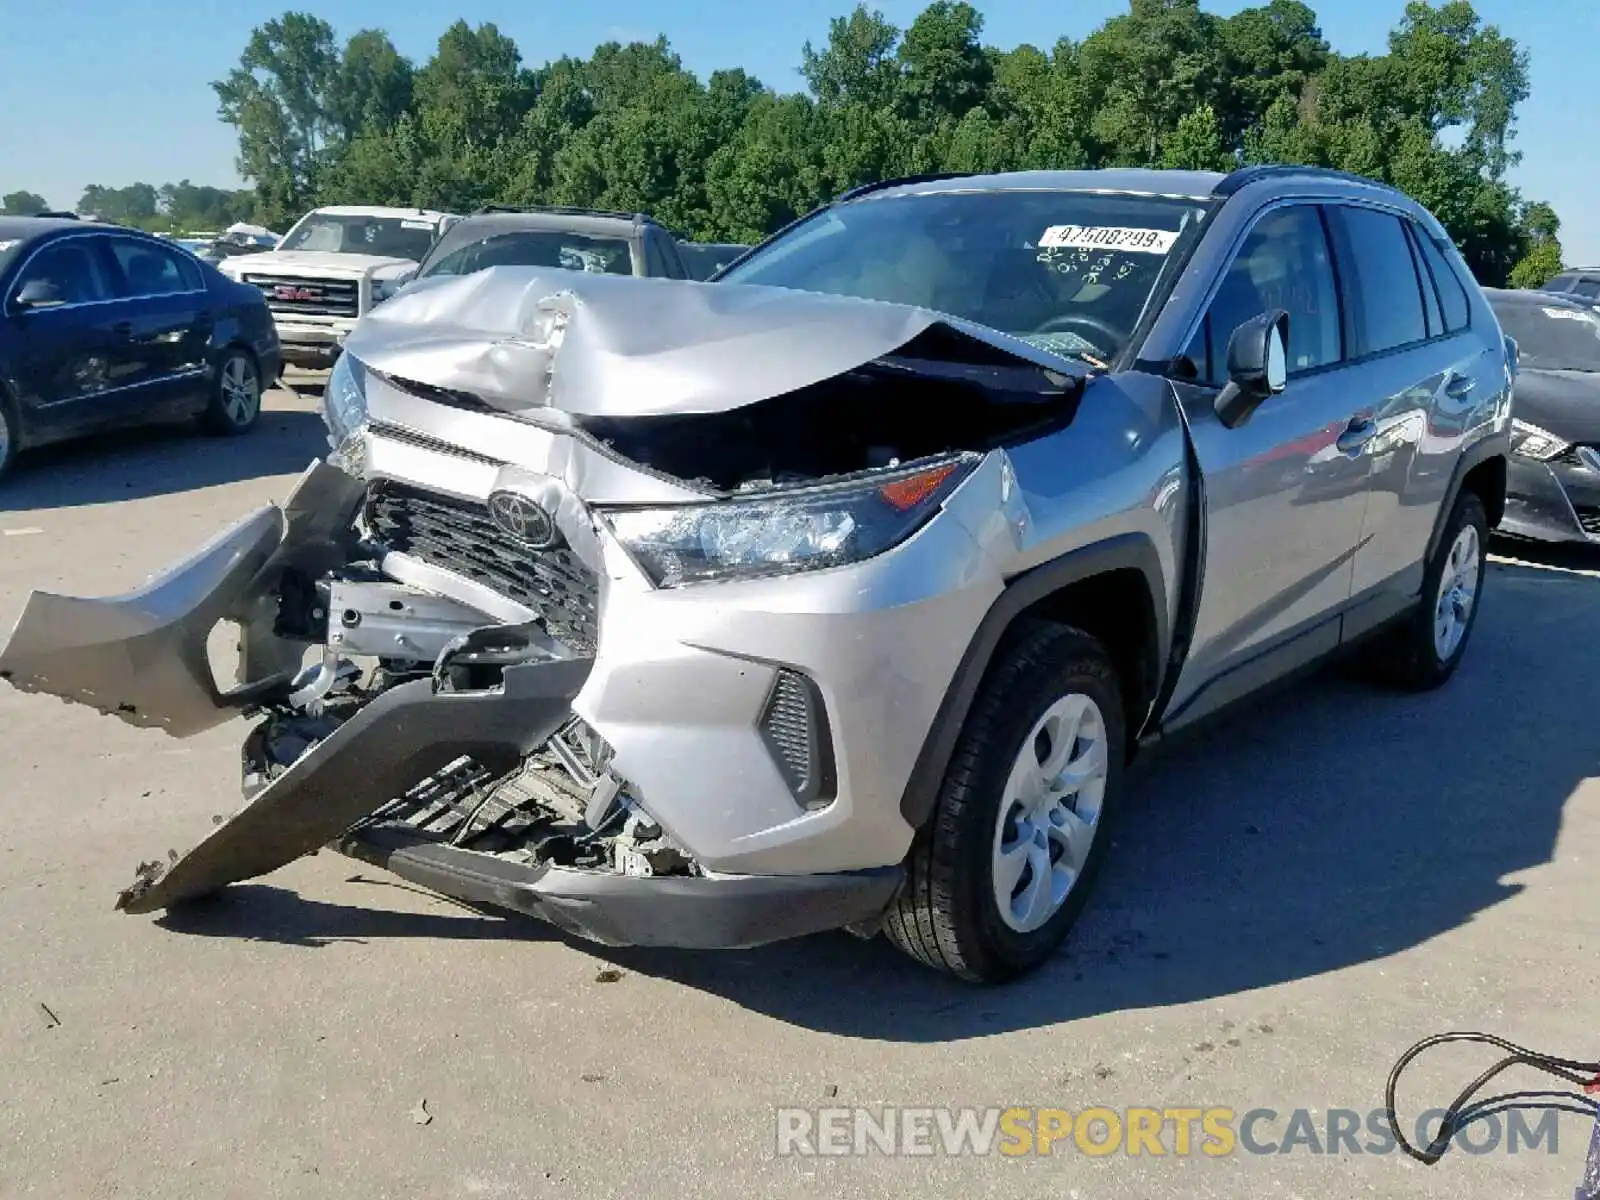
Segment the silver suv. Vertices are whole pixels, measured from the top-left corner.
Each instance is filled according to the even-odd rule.
[[[327,389],[338,446],[282,507],[264,507],[140,592],[104,601],[33,594],[0,663],[11,682],[186,737],[244,710],[259,718],[244,742],[246,806],[186,855],[143,867],[119,905],[147,913],[262,873],[326,843],[451,895],[531,913],[601,943],[737,947],[838,927],[886,936],[923,962],[975,980],[1003,980],[1050,956],[1084,906],[1136,747],[1178,732],[1326,656],[1363,644],[1384,672],[1416,688],[1442,684],[1461,662],[1479,605],[1486,538],[1503,511],[1513,364],[1496,320],[1438,222],[1404,195],[1369,181],[1310,169],[1253,168],[1226,175],[1125,170],[896,181],[853,193],[777,234],[714,284],[511,267],[417,283],[362,322]],[[206,658],[206,636],[220,620],[241,628],[238,685],[220,689]]]

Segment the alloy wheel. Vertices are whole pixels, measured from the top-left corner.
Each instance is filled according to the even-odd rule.
[[[1105,718],[1097,704],[1087,694],[1071,693],[1054,702],[1037,721],[1016,756],[1003,793],[993,843],[992,874],[995,901],[1004,924],[1020,934],[1038,930],[1060,910],[1081,875],[1098,829],[1110,766]]]
[[[1434,648],[1440,662],[1448,662],[1465,637],[1476,600],[1481,569],[1481,546],[1476,526],[1468,524],[1461,528],[1452,544],[1440,581],[1433,622]]]

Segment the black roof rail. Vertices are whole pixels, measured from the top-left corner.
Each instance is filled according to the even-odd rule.
[[[41,219],[60,219],[81,220],[80,216],[77,212],[62,210],[44,210],[31,215]]]
[[[937,172],[911,175],[880,180],[860,185],[843,192],[832,203],[844,203],[874,192],[894,187],[946,180],[973,177],[975,172]]]
[[[1255,164],[1236,169],[1224,177],[1214,188],[1212,194],[1219,197],[1233,195],[1247,186],[1262,179],[1285,176],[1307,176],[1315,178],[1333,179],[1380,188],[1390,191],[1396,190],[1391,186],[1379,180],[1353,173],[1326,167],[1291,164]]]

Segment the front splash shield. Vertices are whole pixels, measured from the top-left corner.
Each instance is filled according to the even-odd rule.
[[[571,718],[570,704],[589,675],[591,658],[531,662],[504,668],[501,685],[491,690],[456,693],[439,691],[434,679],[417,680],[386,691],[304,755],[188,853],[165,864],[142,865],[137,881],[121,894],[116,907],[131,913],[148,913],[214,892],[227,884],[265,874],[327,844],[364,817],[462,755],[493,767],[507,769],[544,742]]]
[[[138,589],[117,597],[91,599],[33,591],[0,656],[0,676],[22,691],[48,694],[97,709],[138,727],[161,729],[173,737],[188,737],[223,723],[244,708],[285,685],[299,667],[304,646],[279,640],[272,632],[278,575],[290,565],[316,573],[334,566],[346,552],[348,525],[362,485],[338,469],[320,461],[307,470],[282,507],[272,504],[247,516],[186,559]],[[237,620],[242,630],[239,685],[225,692],[219,687],[208,657],[207,639],[219,620]]]

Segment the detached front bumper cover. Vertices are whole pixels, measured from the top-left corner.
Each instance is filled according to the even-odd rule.
[[[362,485],[340,470],[319,462],[306,472],[284,505],[259,509],[144,586],[122,596],[92,599],[33,592],[0,656],[0,676],[22,691],[48,694],[85,705],[139,727],[158,728],[179,739],[204,732],[285,686],[299,668],[302,645],[283,642],[273,634],[279,575],[291,566],[316,575],[343,561],[349,536],[348,527]],[[242,631],[239,686],[225,692],[218,686],[206,643],[219,620],[237,621]]]

